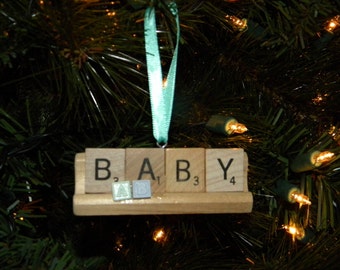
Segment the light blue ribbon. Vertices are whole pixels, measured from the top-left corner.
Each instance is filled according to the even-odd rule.
[[[163,77],[158,43],[156,21],[155,9],[152,5],[146,9],[144,21],[145,35],[145,43],[147,67],[149,85],[151,108],[152,115],[153,133],[158,145],[162,147],[166,147],[168,140],[168,136],[172,112],[175,87],[177,63],[179,38],[180,36],[180,29],[178,12],[176,2],[171,2],[168,7],[176,20],[177,30],[177,38],[172,60],[169,70],[166,83],[163,87]]]

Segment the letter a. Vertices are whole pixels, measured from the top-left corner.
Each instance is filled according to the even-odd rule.
[[[144,158],[139,175],[137,179],[142,179],[143,174],[150,174],[151,176],[152,180],[156,180],[154,173],[151,166],[149,158]],[[145,170],[145,167],[147,167],[147,170]]]

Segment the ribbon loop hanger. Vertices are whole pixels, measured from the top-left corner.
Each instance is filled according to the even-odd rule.
[[[146,9],[144,20],[146,57],[150,96],[151,110],[152,115],[153,135],[156,139],[157,145],[163,148],[167,145],[172,111],[175,87],[177,64],[179,39],[180,35],[179,17],[176,3],[172,1],[168,6],[170,11],[175,18],[177,30],[176,43],[172,59],[167,77],[164,81],[163,78],[159,48],[157,34],[155,7],[151,6]]]

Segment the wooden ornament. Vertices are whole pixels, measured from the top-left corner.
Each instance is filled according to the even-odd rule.
[[[253,198],[247,187],[247,173],[248,161],[246,153],[241,149],[205,149],[201,148],[135,149],[95,149],[91,148],[82,153],[78,153],[75,157],[75,193],[73,197],[73,207],[75,215],[143,215],[176,214],[237,213],[248,213],[252,211]],[[153,178],[159,176],[165,187],[161,188]]]

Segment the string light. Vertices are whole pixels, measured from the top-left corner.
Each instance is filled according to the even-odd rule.
[[[237,17],[233,15],[226,15],[225,17],[227,22],[232,26],[234,30],[242,32],[243,31],[247,30],[247,19],[240,19]]]
[[[292,235],[292,239],[294,242],[296,238],[300,243],[302,243],[307,244],[312,242],[315,235],[313,231],[311,229],[302,227],[301,225],[297,225],[293,222],[289,222],[291,223],[288,225],[283,225],[283,229],[285,229],[287,233],[288,233]]]
[[[317,33],[317,34],[320,38],[315,41],[313,46],[319,50],[323,49],[334,37],[334,35],[335,31],[339,30],[340,24],[340,15],[337,15],[327,21],[326,22],[324,26],[325,33],[321,34],[322,33]]]
[[[323,151],[325,152],[322,152],[315,157],[315,164],[320,164],[320,165],[330,161],[333,158],[334,154],[334,153],[327,151]]]
[[[14,219],[20,219],[18,220],[23,221],[26,219],[22,216],[18,216],[16,212],[14,212],[13,215]]]
[[[248,130],[245,125],[240,123],[234,118],[229,116],[217,115],[212,115],[208,121],[206,125],[206,126],[208,130],[227,135],[230,135],[234,133],[242,134]]]
[[[336,126],[331,126],[328,133],[333,137],[336,136]]]
[[[118,237],[116,240],[116,244],[115,242],[116,245],[114,246],[114,250],[118,252],[121,252],[124,246],[123,243],[123,239],[122,237]]]
[[[293,223],[289,224],[291,225],[284,225],[283,227],[286,231],[288,233],[292,235],[293,241],[295,241],[295,239],[302,239],[305,235],[305,230],[300,226],[298,226]]]
[[[313,98],[312,100],[315,105],[316,105],[320,104],[323,100],[323,99],[322,95],[318,94],[317,97]]]
[[[107,16],[112,17],[116,15],[116,12],[113,11],[109,12],[111,11],[107,11]]]
[[[244,124],[240,123],[236,123],[232,124],[232,123],[226,126],[227,130],[230,130],[232,134],[233,133],[241,134],[247,131],[248,130]]]
[[[163,244],[164,243],[167,241],[167,234],[165,230],[163,229],[165,228],[157,228],[153,233],[153,237],[152,237],[155,242]]]
[[[311,151],[304,154],[299,155],[291,162],[290,167],[294,172],[303,172],[307,171],[312,170],[332,160],[334,155],[334,153],[327,151],[322,152],[318,151]]]
[[[334,141],[336,141],[339,145],[340,143],[340,130],[335,126],[331,126],[329,131],[328,133],[330,134]]]
[[[329,20],[326,26],[325,25],[325,29],[327,32],[334,33],[334,32],[340,25],[340,15],[338,15]]]
[[[300,207],[303,205],[311,205],[311,202],[308,197],[302,193],[301,193],[300,189],[286,180],[282,179],[279,179],[276,184],[276,186],[275,190],[278,196],[290,203],[299,203]]]
[[[308,196],[307,196],[303,194],[293,192],[291,195],[292,199],[293,200],[301,205],[299,206],[301,207],[303,205],[311,205],[311,201],[309,200]]]

